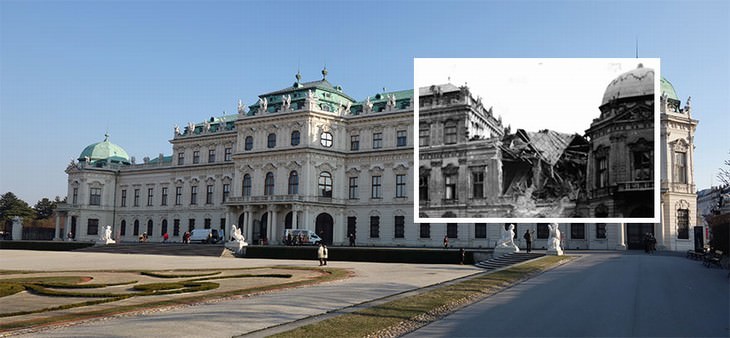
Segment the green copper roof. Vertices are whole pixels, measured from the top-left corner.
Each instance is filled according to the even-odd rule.
[[[673,99],[679,101],[679,99],[673,86],[668,80],[663,77],[661,77],[660,82],[660,95],[666,93],[669,99]]]
[[[101,160],[109,162],[117,162],[129,164],[129,157],[126,151],[119,146],[108,141],[109,136],[108,133],[105,137],[104,141],[92,144],[86,147],[79,156],[78,161],[86,161],[87,156],[91,163]]]

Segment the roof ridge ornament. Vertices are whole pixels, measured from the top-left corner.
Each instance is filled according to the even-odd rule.
[[[326,77],[328,73],[326,66],[326,64],[321,72],[323,77],[323,80],[326,80]]]

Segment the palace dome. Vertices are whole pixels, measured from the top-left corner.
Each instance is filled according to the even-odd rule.
[[[666,94],[669,99],[680,101],[673,86],[668,80],[661,76],[660,81],[660,95]]]
[[[126,151],[119,146],[108,141],[109,135],[105,135],[104,141],[92,144],[86,147],[79,156],[78,161],[86,161],[87,156],[89,158],[89,162],[92,163],[101,160],[108,162],[113,162],[117,163],[130,164],[130,160]]]
[[[637,68],[620,75],[611,82],[606,88],[601,105],[603,105],[614,99],[618,99],[641,96],[654,94],[654,70],[651,68],[646,68],[640,63]]]

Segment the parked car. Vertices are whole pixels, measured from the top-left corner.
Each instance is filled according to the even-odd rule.
[[[290,245],[318,245],[322,240],[315,232],[307,229],[286,229],[284,235],[284,243]],[[287,239],[289,238],[290,233],[293,243],[286,243]],[[302,236],[302,243],[297,242],[300,235]]]
[[[217,229],[193,229],[191,233],[190,240],[191,243],[196,242],[205,243],[209,243],[211,244],[219,242],[221,239]]]

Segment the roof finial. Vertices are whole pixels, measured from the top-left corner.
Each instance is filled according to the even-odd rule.
[[[323,77],[323,80],[326,80],[326,77],[328,73],[326,66],[326,63],[325,65],[321,73],[322,73]]]
[[[297,81],[297,83],[300,83],[301,79],[301,76],[299,68],[295,76],[295,77]]]
[[[104,136],[105,136],[104,142],[107,142],[109,137],[108,131],[107,133],[106,131]]]
[[[639,54],[639,49],[638,36],[636,36],[635,39],[635,56],[638,60],[639,56],[638,56]]]

